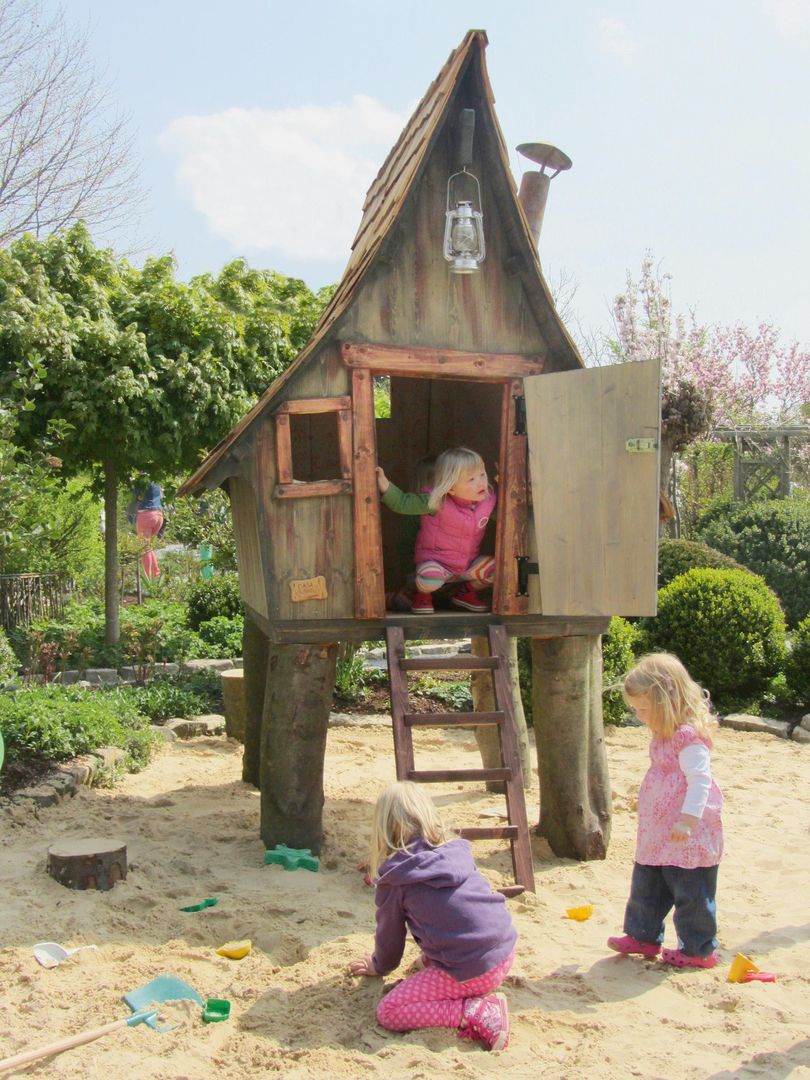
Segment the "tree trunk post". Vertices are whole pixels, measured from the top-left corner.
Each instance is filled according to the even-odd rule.
[[[323,774],[328,722],[334,687],[337,644],[279,645],[269,651],[261,744],[260,780],[261,796],[261,838],[269,850],[279,844],[294,848],[308,848],[315,854],[320,853],[323,836],[322,814],[324,802]]]
[[[611,794],[602,715],[601,638],[597,636],[574,636],[532,640],[534,730],[537,745],[541,813],[537,833],[546,838],[556,856],[584,860],[605,859],[609,841],[611,821]]]
[[[117,520],[118,498],[118,471],[114,462],[107,460],[104,464],[105,565],[105,639],[107,644],[116,644],[120,636],[118,587],[118,537]]]
[[[247,614],[244,619],[243,642],[243,661],[246,714],[242,776],[243,781],[259,789],[260,785],[261,739],[270,639]]]
[[[519,686],[517,639],[510,636],[508,640],[508,655],[514,712],[524,789],[529,790],[532,784],[530,747],[526,719]],[[475,728],[474,732],[484,768],[502,768],[499,733],[497,728],[489,726]],[[491,673],[487,671],[474,671],[471,678],[473,706],[475,712],[489,712],[495,710],[493,682]],[[488,639],[481,635],[472,635],[471,640],[471,653],[475,656],[490,656]],[[486,791],[504,793],[504,784],[500,781],[487,781]]]

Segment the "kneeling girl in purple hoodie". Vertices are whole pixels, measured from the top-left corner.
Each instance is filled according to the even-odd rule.
[[[505,995],[494,992],[510,970],[514,958],[517,936],[502,895],[494,890],[476,868],[468,842],[449,833],[438,816],[430,797],[414,782],[404,781],[392,784],[378,797],[373,816],[369,873],[376,888],[376,931],[374,952],[349,963],[352,975],[386,975],[400,965],[408,929],[422,951],[423,969],[405,978],[379,1001],[376,1020],[390,1030],[405,1031],[426,1027],[458,1028],[459,1037],[479,1039],[489,1050],[505,1049],[510,1033]]]

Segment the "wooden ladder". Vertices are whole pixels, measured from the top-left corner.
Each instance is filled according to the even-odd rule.
[[[459,835],[470,840],[489,839],[509,839],[516,885],[499,890],[509,896],[535,890],[531,850],[514,713],[505,628],[500,625],[491,625],[487,628],[491,656],[481,657],[464,655],[406,658],[403,628],[394,626],[386,629],[387,655],[391,694],[396,772],[398,779],[429,783],[459,781],[500,781],[504,783],[508,824],[504,826],[463,828]],[[494,726],[498,727],[502,767],[448,770],[419,770],[415,769],[412,727],[471,727]],[[407,673],[413,671],[434,671],[483,670],[492,672],[495,708],[493,712],[456,712],[420,714],[409,711]]]

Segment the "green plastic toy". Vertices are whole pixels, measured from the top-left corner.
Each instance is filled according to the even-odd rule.
[[[183,912],[198,912],[210,907],[215,906],[218,902],[218,898],[206,898],[199,903],[178,909]]]
[[[202,1020],[207,1023],[212,1023],[224,1021],[228,1019],[230,1015],[231,1006],[229,1001],[224,999],[207,999],[202,1012]]]
[[[279,843],[274,849],[265,851],[264,864],[280,864],[284,869],[289,871],[302,868],[315,872],[319,871],[319,861],[317,857],[312,855],[311,849],[293,849]]]

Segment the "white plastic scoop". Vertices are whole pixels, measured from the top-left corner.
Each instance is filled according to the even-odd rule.
[[[53,942],[42,942],[33,945],[33,952],[36,959],[43,967],[50,968],[55,967],[74,954],[85,949],[97,949],[96,944],[71,948],[66,948],[60,944]]]

